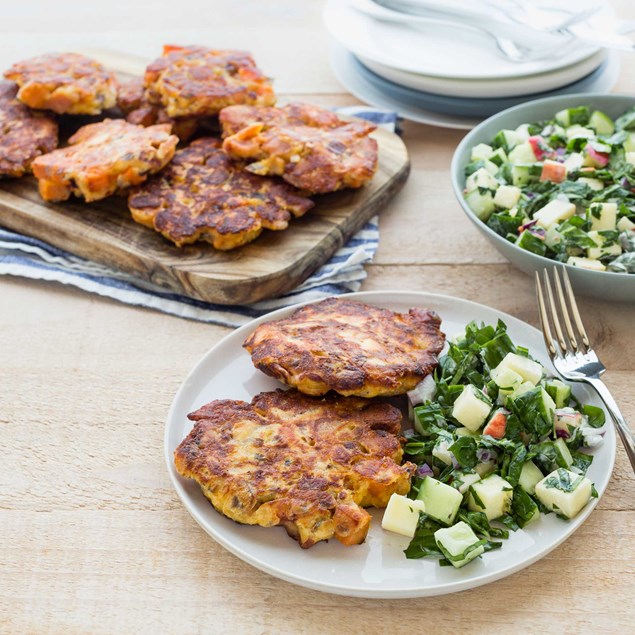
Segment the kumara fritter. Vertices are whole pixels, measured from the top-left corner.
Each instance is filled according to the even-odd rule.
[[[213,401],[188,416],[196,425],[174,452],[175,466],[181,475],[195,480],[217,511],[240,523],[266,527],[281,526],[305,548],[334,537],[347,546],[364,542],[371,519],[364,507],[385,507],[393,493],[404,494],[409,491],[414,464],[400,465],[403,453],[399,436],[402,414],[392,405],[356,398],[338,397],[312,398],[291,390],[260,393],[250,402],[227,400]]]
[[[191,143],[187,148],[177,151],[173,160],[165,170],[131,193],[128,202],[134,220],[157,231],[179,246],[201,240],[209,242],[219,250],[235,249],[253,240],[265,229],[278,230],[286,229],[291,218],[301,216],[313,206],[313,202],[288,185],[270,178],[256,176],[245,171],[230,159],[220,147],[220,141],[213,138],[201,138]]]
[[[322,395],[332,390],[343,395],[354,395],[362,397],[393,396],[403,394],[412,389],[434,370],[445,340],[444,334],[439,330],[441,319],[432,311],[412,307],[407,313],[400,313],[374,306],[341,298],[331,298],[296,309],[289,317],[260,324],[243,344],[251,356],[254,367],[308,395]]]
[[[376,172],[378,161],[377,141],[369,136],[376,128],[375,124],[359,119],[344,121],[332,112],[316,106],[302,103],[293,103],[280,108],[243,106],[231,106],[222,110],[219,117],[224,140],[223,147],[233,158],[248,162],[246,169],[256,174],[279,176],[291,184],[310,193],[326,193],[346,188],[359,188],[369,181]]]
[[[98,123],[83,126],[69,140],[69,146],[38,157],[32,164],[33,173],[38,180],[40,195],[47,201],[64,201],[73,194],[82,197],[88,202],[98,200],[142,182],[151,174],[161,170],[173,157],[178,138],[170,133],[170,125],[158,125],[147,127],[137,126],[120,119],[114,120],[106,119]]]
[[[3,74],[5,78],[15,81],[19,86],[17,98],[31,108],[50,110],[58,114],[95,115],[116,105],[117,83],[114,74],[106,70],[99,62],[75,53],[52,53],[29,59],[15,64]]]
[[[31,163],[37,156],[50,152],[56,148],[58,143],[58,125],[54,117],[48,113],[32,111],[16,98],[17,88],[16,83],[5,81],[0,81],[0,177],[20,177],[31,170]]]
[[[151,103],[163,105],[169,117],[204,116],[216,115],[224,107],[236,104],[273,105],[276,99],[270,81],[257,66],[252,56],[246,52],[231,50],[220,50],[197,46],[176,46],[166,45],[162,56],[148,66],[145,75],[146,95]]]

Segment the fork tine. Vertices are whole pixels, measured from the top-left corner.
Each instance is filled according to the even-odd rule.
[[[558,271],[558,267],[553,271],[556,289],[562,316],[563,317],[568,338],[574,353],[578,351],[579,347],[576,339],[563,291]]]
[[[563,268],[562,272],[565,286],[569,302],[575,323],[582,342],[585,348],[584,353],[587,353],[591,348],[591,346],[579,312],[567,271]]]
[[[557,341],[560,347],[560,351],[563,355],[568,352],[568,347],[561,326],[556,304],[554,298],[551,284],[547,268],[543,271],[543,275],[547,292],[548,303],[550,308],[551,319],[555,329],[557,337]]]
[[[540,321],[545,344],[551,357],[555,357],[558,353],[553,343],[553,336],[551,332],[549,321],[544,299],[539,273],[536,270],[535,275],[536,292],[537,294]]]

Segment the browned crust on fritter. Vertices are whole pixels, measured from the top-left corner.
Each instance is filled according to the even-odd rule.
[[[177,151],[171,164],[161,173],[130,194],[129,207],[135,221],[154,229],[179,246],[201,240],[210,242],[215,248],[223,250],[233,249],[253,240],[265,229],[284,230],[292,217],[300,217],[313,206],[313,202],[288,185],[270,178],[257,177],[243,170],[222,151],[219,139],[202,138],[195,141],[187,148]]]
[[[313,193],[326,193],[345,188],[359,188],[369,181],[376,171],[378,162],[377,142],[368,136],[377,127],[373,124],[359,119],[343,121],[330,111],[309,104],[295,103],[279,108],[236,106],[226,108],[219,114],[224,140],[223,148],[233,157],[250,162],[247,169],[257,174],[278,175],[295,186]]]
[[[32,162],[37,156],[51,151],[57,147],[58,141],[58,126],[53,116],[46,113],[32,111],[16,99],[17,87],[13,82],[0,81],[0,177],[20,177],[30,171]]]
[[[401,418],[399,410],[390,405],[356,398],[333,397],[316,399],[291,390],[260,393],[250,404],[242,401],[222,400],[213,401],[188,416],[196,425],[175,451],[175,464],[179,473],[198,482],[204,494],[219,512],[240,523],[268,527],[281,525],[304,549],[333,536],[346,545],[359,544],[365,540],[371,517],[362,507],[385,507],[392,493],[405,494],[410,490],[410,478],[415,467],[411,462],[400,466],[403,453],[399,437]]]
[[[72,193],[88,201],[99,200],[116,192],[141,183],[150,175],[160,170],[171,160],[178,142],[177,137],[170,134],[170,125],[158,125],[145,128],[131,124],[121,119],[114,120],[106,119],[101,122],[81,127],[69,140],[69,146],[38,157],[32,164],[34,174],[38,180],[40,194],[46,200],[60,201],[68,199]]]
[[[167,45],[164,54],[147,67],[145,77],[145,85],[150,102],[164,106],[168,116],[172,117],[216,115],[223,107],[236,104],[271,105],[275,103],[275,96],[269,79],[260,71],[250,53],[233,50],[219,50],[196,46],[180,47]]]
[[[437,354],[442,350],[445,338],[439,329],[441,319],[433,312],[425,309],[413,308],[404,314],[345,299],[332,298],[299,308],[287,318],[262,324],[242,344],[251,354],[254,367],[309,395],[324,395],[331,389],[343,395],[355,395],[364,397],[391,396],[402,394],[412,389],[437,366]]]
[[[146,97],[142,78],[136,78],[119,86],[117,97],[117,104],[125,115],[128,122],[146,127],[157,124],[170,124],[173,132],[181,141],[185,142],[192,138],[201,124],[207,123],[204,119],[197,117],[187,117],[177,118],[169,117],[163,107],[150,103]]]
[[[43,55],[17,63],[4,73],[4,77],[17,82],[20,87],[17,97],[24,103],[33,108],[51,110],[57,113],[96,115],[115,105],[117,84],[114,74],[105,70],[103,66],[96,61],[76,53],[60,53]]]

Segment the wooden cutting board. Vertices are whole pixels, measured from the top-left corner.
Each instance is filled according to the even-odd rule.
[[[74,254],[129,273],[178,293],[197,299],[227,305],[250,303],[287,293],[306,279],[374,215],[378,213],[406,181],[410,167],[408,153],[402,140],[396,134],[380,129],[373,134],[379,144],[379,168],[372,181],[360,190],[348,190],[314,197],[316,205],[305,217],[291,221],[288,229],[280,232],[265,231],[252,243],[230,252],[219,252],[206,243],[177,248],[157,233],[134,222],[127,209],[125,198],[114,196],[99,202],[87,204],[76,199],[59,204],[47,204],[38,195],[36,179],[0,180],[0,226],[35,237]],[[127,75],[140,66],[134,60],[127,64],[121,55],[103,61]]]

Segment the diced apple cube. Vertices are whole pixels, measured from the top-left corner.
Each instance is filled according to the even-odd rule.
[[[485,160],[489,159],[493,153],[493,149],[489,144],[480,143],[472,148],[471,157],[471,161]]]
[[[588,213],[588,217],[591,222],[591,230],[600,231],[616,229],[617,213],[617,204],[613,203],[595,203],[590,206]]]
[[[587,248],[587,257],[591,259],[599,259],[606,255],[617,256],[622,253],[622,248],[618,243],[614,243],[608,246],[605,246],[606,238],[597,231],[589,231],[588,236],[599,246],[591,248]]]
[[[590,270],[601,271],[606,271],[606,267],[598,260],[594,260],[586,258],[580,257],[575,257],[571,256],[568,259],[566,264],[573,266]]]
[[[526,357],[513,353],[508,353],[503,359],[497,367],[497,371],[504,369],[512,370],[522,377],[522,379],[535,385],[539,382],[543,375],[544,370],[543,366],[539,363]]]
[[[442,439],[435,445],[432,451],[432,455],[447,465],[452,465],[454,456],[448,449],[450,444],[446,439]]]
[[[554,224],[569,218],[575,214],[576,209],[574,204],[567,201],[556,199],[551,201],[539,210],[534,213],[533,217],[537,224],[547,229]]]
[[[520,188],[508,185],[501,185],[497,190],[494,199],[495,205],[507,209],[513,208],[519,201],[521,194]]]
[[[451,416],[465,427],[473,431],[478,430],[484,423],[487,418],[492,407],[492,402],[480,391],[471,384],[466,385],[454,404]]]
[[[492,474],[471,486],[468,501],[468,508],[472,511],[483,511],[489,520],[493,520],[507,514],[511,508],[513,493],[513,489],[510,483],[498,475]]]
[[[478,473],[457,473],[455,477],[456,480],[461,482],[458,488],[458,490],[461,494],[465,494],[471,485],[472,485],[482,479]]]
[[[582,154],[573,152],[565,159],[564,164],[568,172],[573,172],[578,170],[582,167],[584,158]]]
[[[530,137],[529,128],[529,124],[525,123],[518,126],[515,130],[519,144],[527,141]]]
[[[631,152],[635,151],[635,133],[631,132],[632,133],[629,133],[627,138],[623,145],[625,152]]]
[[[564,408],[556,409],[554,413],[554,430],[556,431],[560,430],[570,435],[571,429],[579,427],[582,423],[584,417],[580,413],[575,411],[573,408],[566,407]]]
[[[432,518],[447,526],[452,524],[457,514],[463,498],[460,492],[456,489],[431,477],[426,477],[421,484],[418,493],[417,499],[422,501],[425,505],[425,513]]]
[[[489,474],[495,470],[497,463],[493,460],[483,462],[479,463],[474,467],[475,472],[482,478]]]
[[[532,461],[528,461],[523,464],[518,482],[521,488],[530,495],[534,495],[536,484],[542,480],[544,476],[540,469]]]
[[[478,188],[483,188],[491,190],[495,190],[499,188],[499,183],[489,171],[485,168],[481,167],[469,176],[466,181],[466,189],[468,192]]]
[[[480,545],[469,551],[467,550],[474,545],[478,544],[479,539],[467,523],[462,521],[449,528],[441,528],[434,533],[435,540],[440,549],[445,552],[446,556],[456,557],[468,551],[465,557],[459,560],[454,560],[450,559],[450,561],[455,568],[460,568],[484,553],[484,545]]]
[[[563,163],[547,159],[544,161],[540,179],[540,181],[549,181],[555,183],[560,183],[565,180],[567,171]]]
[[[508,156],[509,162],[513,165],[532,163],[536,162],[536,156],[531,144],[527,142],[523,142],[512,149]]]
[[[595,178],[581,177],[577,180],[578,183],[582,183],[587,185],[591,190],[595,191],[599,191],[605,188],[603,181]]]
[[[616,226],[617,230],[621,232],[635,231],[635,224],[629,218],[625,217],[620,218]]]
[[[419,500],[412,500],[399,494],[393,493],[385,510],[382,521],[382,529],[412,538],[416,530],[420,514],[420,512],[425,512],[425,504]]]
[[[570,519],[574,517],[586,506],[592,495],[592,482],[585,477],[569,471],[563,468],[559,468],[540,481],[535,488],[535,495],[542,504],[549,509]]]
[[[631,151],[632,152],[626,152],[625,155],[625,161],[629,163],[630,164],[635,166],[635,152]]]

